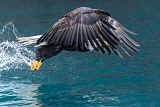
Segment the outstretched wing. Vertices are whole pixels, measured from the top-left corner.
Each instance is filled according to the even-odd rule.
[[[124,52],[131,56],[128,50],[135,52],[139,51],[134,47],[140,45],[137,43],[126,34],[125,31],[136,35],[136,34],[125,27],[112,18],[110,17],[109,13],[106,12],[98,9],[94,9],[83,7],[81,7],[69,13],[64,16],[46,32],[42,37],[38,39],[37,44],[38,45],[44,42],[48,44],[52,44],[66,46],[74,46],[82,50],[87,48],[88,50],[90,45],[98,52],[103,54],[104,53],[112,54],[110,53],[113,52],[117,54],[118,56],[122,57],[122,56],[119,51],[118,48],[119,47],[124,50]]]

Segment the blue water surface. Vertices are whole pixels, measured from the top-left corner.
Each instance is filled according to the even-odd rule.
[[[0,3],[0,106],[9,107],[16,107],[20,106],[25,107],[123,107],[160,107],[160,68],[159,63],[160,45],[160,16],[159,12],[160,8],[160,0],[11,0],[1,0]],[[85,6],[102,9],[110,13],[112,17],[138,34],[137,36],[129,35],[141,45],[139,53],[132,55],[135,57],[129,57],[124,55],[125,59],[121,59],[115,55],[100,55],[95,51],[83,53],[79,52],[74,52],[62,51],[60,54],[45,61],[39,71],[31,71],[26,63],[34,58],[34,46],[24,47],[16,41],[16,37],[27,36],[32,36],[42,34],[61,17],[72,10],[81,6]]]

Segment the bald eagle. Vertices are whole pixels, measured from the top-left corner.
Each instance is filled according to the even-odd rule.
[[[29,45],[35,43],[36,43],[36,47],[38,47],[36,51],[36,60],[32,62],[31,70],[39,70],[40,67],[43,61],[47,59],[57,55],[58,54],[63,50],[72,51],[77,51],[84,52],[94,50],[101,54],[107,53],[109,54],[114,53],[120,57],[123,58],[123,57],[119,51],[119,49],[123,50],[127,55],[132,56],[130,51],[134,52],[138,52],[138,49],[135,47],[141,46],[131,38],[128,36],[126,32],[130,33],[134,35],[138,35],[118,22],[110,16],[110,14],[102,10],[98,9],[92,9],[88,7],[80,7],[65,15],[57,22],[47,31],[42,35],[40,35],[29,37],[22,37],[18,38],[18,41],[25,45]]]

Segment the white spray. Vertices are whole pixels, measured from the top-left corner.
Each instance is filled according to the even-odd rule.
[[[28,49],[21,44],[17,42],[16,43],[16,38],[20,35],[18,31],[15,27],[13,23],[12,22],[8,22],[10,23],[5,24],[0,32],[0,71],[14,69],[23,69],[25,67],[31,66],[31,62],[34,58],[35,55],[34,52]],[[26,66],[27,65],[29,66]]]

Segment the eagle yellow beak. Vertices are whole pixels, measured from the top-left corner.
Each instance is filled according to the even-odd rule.
[[[34,61],[32,61],[31,71],[32,70],[39,70],[42,64],[42,62]]]

